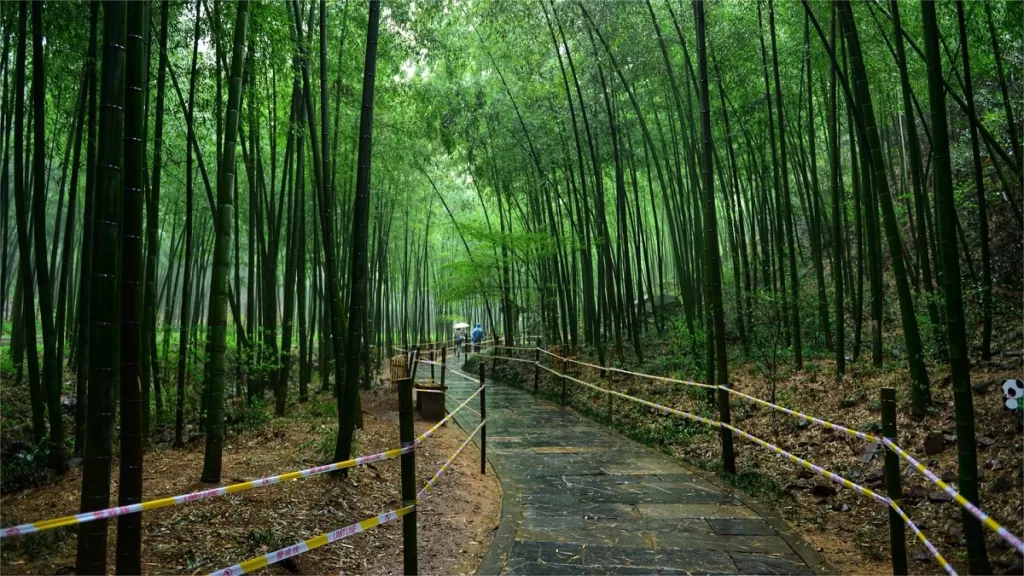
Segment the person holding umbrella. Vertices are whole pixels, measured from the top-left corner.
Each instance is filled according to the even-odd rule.
[[[456,357],[460,357],[465,337],[464,329],[469,327],[469,324],[462,322],[454,324],[453,328],[455,329],[455,339]]]

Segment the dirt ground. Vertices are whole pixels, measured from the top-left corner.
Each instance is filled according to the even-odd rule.
[[[957,484],[957,453],[952,390],[946,372],[932,371],[933,411],[922,419],[910,416],[908,378],[902,369],[855,367],[841,384],[833,383],[834,363],[819,360],[814,371],[793,376],[779,385],[777,396],[785,392],[790,400],[786,405],[859,430],[880,434],[880,389],[887,386],[897,389],[898,444],[948,483]],[[850,490],[840,490],[835,496],[821,497],[813,492],[817,479],[807,479],[790,463],[767,456],[761,449],[744,449],[736,465],[742,470],[746,466],[773,476],[783,485],[783,494],[776,505],[793,526],[824,554],[837,570],[850,574],[891,570],[887,511]],[[1018,536],[1024,529],[1024,449],[1020,412],[1012,413],[1003,408],[1002,381],[1021,376],[1021,358],[1017,356],[977,363],[972,370],[972,381],[982,509]],[[884,493],[883,466],[884,449],[779,414],[776,437],[770,415],[746,403],[741,427],[765,439],[775,438],[787,449],[869,488]],[[904,511],[960,573],[967,573],[966,553],[961,508],[906,462],[901,462]],[[992,571],[997,574],[1022,574],[1021,557],[995,534],[983,527]],[[907,528],[907,552],[911,573],[942,573],[941,569]],[[769,398],[770,388],[752,373],[738,371],[736,381],[740,390],[762,398]],[[931,434],[943,435],[941,453],[927,454],[924,439]]]
[[[146,573],[200,574],[216,570],[399,507],[400,503],[400,467],[397,458],[350,469],[348,480],[318,476],[250,490],[208,500],[147,512],[143,520],[143,566]],[[501,489],[493,471],[479,475],[479,452],[471,442],[418,507],[419,572],[423,574],[473,574],[485,554],[500,518]],[[288,417],[276,419],[260,429],[227,438],[224,455],[223,483],[234,483],[320,464],[321,445],[333,445],[334,402],[325,398],[292,407]],[[295,557],[258,572],[266,574],[402,574],[402,520],[397,520]],[[4,574],[73,574],[77,531],[72,527],[2,541],[0,571]],[[4,495],[0,501],[0,522],[3,526],[77,513],[82,467],[76,467],[62,478],[44,486]],[[144,493],[147,499],[181,494],[210,487],[196,481],[202,468],[203,444],[200,440],[180,449],[159,448],[146,454]],[[357,432],[354,455],[374,453],[399,446],[396,394],[380,388],[363,393],[364,429]],[[465,433],[452,423],[440,429],[416,451],[417,479],[421,486],[465,440]],[[110,521],[108,568],[113,570],[116,521]],[[116,502],[118,468],[115,460],[111,501]],[[433,423],[416,421],[417,434]]]
[[[836,571],[843,574],[891,573],[887,509],[850,489],[828,490],[836,485],[763,448],[735,436],[737,485],[779,514],[827,559]],[[897,389],[898,443],[938,475],[956,485],[957,455],[952,394],[947,369],[930,365],[934,409],[923,418],[912,418],[909,409],[909,377],[905,367],[890,365],[875,369],[866,360],[849,367],[844,381],[835,383],[833,361],[817,358],[805,360],[804,371],[782,375],[774,393],[778,404],[865,432],[880,434],[880,388],[893,387]],[[1024,430],[1020,413],[1005,410],[1001,385],[1005,379],[1022,377],[1022,360],[1019,352],[986,362],[979,361],[971,368],[982,509],[1016,535],[1024,533]],[[884,449],[735,397],[731,401],[733,425],[857,483],[884,494],[883,465]],[[570,385],[569,392],[572,406],[637,438],[714,472],[721,471],[719,435],[710,428],[617,399],[610,404],[606,395]],[[966,550],[960,508],[935,486],[903,461],[903,509],[959,573],[967,573]],[[707,405],[705,393],[688,387],[613,374],[603,378],[596,370],[585,369],[580,379],[659,403],[713,418],[718,414]],[[736,389],[765,400],[772,398],[772,388],[754,364],[730,359],[730,376]],[[1024,574],[1021,557],[993,532],[983,528],[992,570],[996,574]],[[941,568],[907,528],[907,552],[911,574],[942,574]],[[526,364],[510,363],[498,369],[508,382],[518,377],[532,388],[533,368]],[[929,434],[941,434],[940,452],[928,455],[923,444]],[[542,379],[541,392],[557,393],[559,384]]]

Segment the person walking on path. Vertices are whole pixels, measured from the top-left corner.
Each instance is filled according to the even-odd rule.
[[[472,332],[471,337],[473,345],[473,352],[479,352],[480,346],[483,340],[484,332],[480,323],[478,322]]]
[[[456,333],[455,340],[456,357],[460,356],[464,340],[464,335],[461,330]]]

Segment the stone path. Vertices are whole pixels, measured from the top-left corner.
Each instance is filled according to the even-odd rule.
[[[744,496],[661,453],[627,439],[602,426],[522,390],[488,380],[487,392],[487,456],[504,489],[501,523],[479,573],[516,575],[611,574],[812,574],[830,571],[818,555],[781,521]],[[448,371],[449,410],[473,393],[477,384]],[[455,418],[465,430],[473,430],[479,422],[478,416],[464,409]],[[453,359],[452,366],[461,370],[462,359]]]

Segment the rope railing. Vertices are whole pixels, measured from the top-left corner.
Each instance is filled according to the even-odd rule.
[[[514,350],[542,354],[556,362],[580,365],[605,372],[612,372],[664,383],[675,383],[699,388],[721,390],[780,412],[803,419],[825,428],[838,431],[864,441],[880,443],[893,452],[945,492],[958,504],[1020,553],[1024,554],[1024,545],[1018,537],[997,522],[919,462],[891,439],[872,435],[772,403],[723,385],[712,385],[631,371],[613,367],[606,367],[562,356],[539,347],[513,347],[495,345],[491,349]],[[840,483],[891,507],[948,573],[956,574],[949,565],[895,501],[848,481],[809,462],[803,460],[732,425],[652,402],[620,392],[601,387],[543,365],[539,359],[535,360],[488,354],[489,359],[508,360],[530,364],[563,380],[575,383],[605,394],[621,398],[714,427],[725,428],[791,459],[828,478],[840,478]],[[563,404],[566,397],[563,383]]]
[[[516,362],[529,363],[531,364],[535,362],[534,360],[524,359],[511,357],[491,355],[487,355],[489,359],[494,359],[512,361]]]
[[[406,346],[392,345],[390,349],[397,351],[408,353],[416,349],[422,350],[427,350],[444,347],[454,347],[455,343],[455,339],[446,339],[448,340],[427,341],[416,343],[411,343]],[[480,341],[479,345],[493,343],[495,339],[488,339]],[[471,346],[472,344],[469,340],[465,340],[463,346]]]

